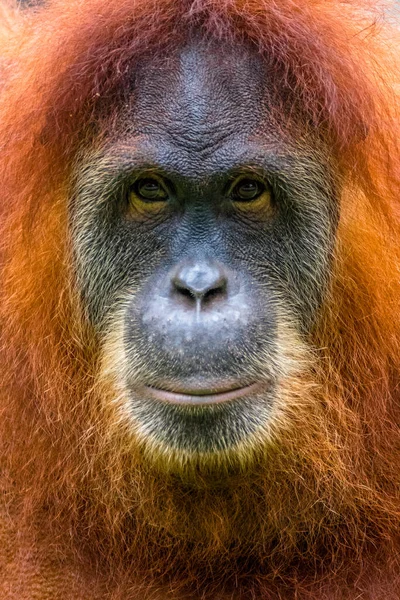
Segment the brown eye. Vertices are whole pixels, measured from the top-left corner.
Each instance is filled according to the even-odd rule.
[[[230,198],[237,213],[245,215],[254,219],[263,221],[272,217],[273,213],[272,191],[269,185],[253,178],[248,177],[238,179],[233,185],[230,192]]]
[[[247,178],[239,181],[234,187],[232,192],[232,196],[233,200],[238,201],[244,201],[242,202],[251,201],[257,199],[265,190],[265,186],[260,182],[253,179]]]
[[[168,189],[160,179],[153,177],[142,177],[133,182],[129,189],[128,194],[129,205],[130,209],[129,213],[131,218],[141,221],[146,220],[150,217],[155,216],[159,217],[167,212],[169,205],[168,201],[169,197]]]
[[[167,192],[161,183],[157,179],[151,178],[143,178],[138,180],[134,183],[132,187],[132,191],[140,200],[150,202],[160,202],[165,201],[168,197]]]

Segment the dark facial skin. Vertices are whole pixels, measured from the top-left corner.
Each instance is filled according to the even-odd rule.
[[[165,452],[170,448],[192,454],[221,452],[247,443],[273,419],[281,382],[287,375],[290,344],[302,343],[312,327],[327,286],[337,217],[334,185],[320,141],[292,138],[271,116],[267,90],[274,83],[261,58],[251,49],[202,43],[195,39],[174,56],[151,60],[137,69],[131,98],[111,127],[110,139],[78,169],[76,192],[71,206],[75,260],[78,283],[89,318],[96,329],[105,353],[110,352],[105,340],[112,338],[116,356],[110,362],[136,435]]]

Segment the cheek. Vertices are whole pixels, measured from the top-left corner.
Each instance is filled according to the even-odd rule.
[[[143,236],[134,235],[128,224],[117,223],[112,225],[101,220],[94,219],[87,222],[83,221],[74,227],[73,246],[77,286],[87,310],[90,321],[97,327],[100,326],[123,294],[132,292],[139,288],[162,259],[163,252],[157,239],[150,234]]]
[[[335,232],[332,227],[332,223],[328,215],[321,212],[318,219],[298,219],[295,232],[295,241],[289,237],[287,244],[286,255],[284,263],[288,277],[288,287],[297,313],[300,317],[300,321],[307,330],[311,327],[328,291],[331,275],[334,256],[335,238]]]
[[[322,209],[315,213],[305,210],[290,210],[283,207],[273,226],[263,231],[258,237],[241,235],[241,239],[247,249],[247,255],[251,257],[247,262],[249,271],[260,281],[272,288],[279,298],[282,308],[296,317],[297,322],[307,331],[312,325],[329,286],[334,252],[336,227],[329,212]],[[232,251],[237,253],[237,248],[232,245]]]

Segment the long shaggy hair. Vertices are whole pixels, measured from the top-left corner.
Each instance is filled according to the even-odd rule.
[[[346,590],[368,589],[369,599],[397,599],[400,586],[400,395],[398,390],[400,367],[400,150],[398,31],[389,24],[393,9],[358,0],[51,0],[46,7],[18,14],[13,8],[1,8],[9,23],[0,34],[0,144],[1,366],[1,451],[5,476],[3,487],[17,513],[20,536],[44,526],[56,551],[88,555],[106,572],[143,582],[168,581],[176,592],[196,585],[212,597],[240,585],[245,598],[348,598]],[[88,324],[74,283],[69,232],[68,200],[75,165],[86,148],[106,134],[130,86],[136,64],[150,54],[178,48],[194,28],[206,38],[253,45],[264,58],[274,82],[270,101],[276,118],[286,129],[319,136],[331,150],[331,160],[342,186],[340,220],[330,290],[308,343],[312,357],[285,385],[286,419],[256,452],[250,467],[239,461],[216,469],[203,463],[178,475],[158,468],[146,459],[125,423],[119,419],[97,380],[100,371],[99,340]]]

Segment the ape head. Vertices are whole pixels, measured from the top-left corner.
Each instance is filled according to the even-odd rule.
[[[135,72],[131,94],[116,118],[106,139],[77,165],[75,190],[70,205],[73,257],[82,303],[97,334],[104,362],[101,371],[113,379],[115,400],[133,437],[170,462],[231,458],[265,444],[285,410],[282,388],[288,378],[302,369],[305,352],[301,334],[309,332],[326,291],[337,220],[337,206],[333,173],[329,167],[329,151],[312,135],[293,140],[272,117],[267,91],[274,83],[262,58],[251,48],[191,39],[182,48],[167,57],[147,59]]]
[[[283,1],[281,8],[267,2],[148,2],[89,0],[82,5],[58,1],[25,16],[4,51],[5,92],[0,100],[2,113],[4,207],[2,211],[4,388],[8,401],[4,426],[8,470],[21,489],[23,514],[28,520],[46,507],[49,531],[62,540],[68,521],[69,543],[85,552],[95,547],[107,566],[117,557],[121,570],[136,561],[135,577],[149,568],[187,583],[200,576],[217,588],[233,574],[264,586],[278,567],[292,583],[296,573],[323,579],[327,561],[333,572],[348,563],[348,577],[360,576],[354,564],[378,542],[391,551],[398,531],[397,465],[399,416],[397,398],[399,284],[396,265],[399,258],[397,141],[390,78],[395,69],[378,34],[367,40],[349,5],[317,6]],[[379,56],[386,70],[385,83],[377,85],[371,56]],[[29,105],[19,106],[20,95],[30,99]]]

